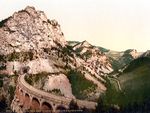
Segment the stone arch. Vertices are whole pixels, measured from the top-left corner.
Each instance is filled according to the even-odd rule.
[[[30,107],[30,98],[29,94],[26,93],[24,99],[24,107],[25,109],[29,109]]]
[[[31,104],[31,109],[34,110],[39,110],[40,108],[40,103],[38,99],[34,97],[33,98]]]
[[[51,110],[48,112],[51,112],[53,110],[52,105],[47,102],[43,102],[41,106],[41,110],[43,111],[44,110]]]
[[[20,93],[22,97],[23,95],[23,90],[21,88]]]

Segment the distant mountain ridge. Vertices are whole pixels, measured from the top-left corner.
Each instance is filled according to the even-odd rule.
[[[134,49],[128,49],[128,50],[120,52],[109,51],[109,52],[105,54],[109,57],[110,57],[112,64],[115,70],[117,70],[124,67],[125,66],[126,66],[133,60],[139,57],[140,53],[139,53]]]
[[[67,41],[70,46],[75,46],[77,44],[82,43],[79,41]],[[110,50],[99,46],[94,46],[100,49],[100,51],[104,52],[108,52]],[[85,41],[87,42],[86,39]],[[93,45],[91,44],[93,46],[95,45]],[[83,42],[84,42],[84,41],[83,40]],[[88,43],[90,44],[89,42]]]
[[[109,61],[114,71],[115,70],[119,70],[119,69],[124,67],[125,66],[126,66],[133,60],[137,58],[142,54],[141,52],[137,52],[137,50],[133,49],[128,49],[124,51],[119,52],[117,51],[112,51],[111,49],[107,49],[102,47],[95,46],[86,41],[81,42],[75,41],[68,41],[68,44],[73,47],[75,51],[79,54],[79,53],[82,54],[82,52],[87,51],[84,49],[96,49],[96,51],[100,51],[99,52],[104,54],[109,58],[107,58]]]
[[[140,57],[150,57],[150,50],[148,50],[142,54],[141,55]]]

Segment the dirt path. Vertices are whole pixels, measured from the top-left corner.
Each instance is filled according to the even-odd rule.
[[[110,79],[116,82],[117,82],[118,88],[121,92],[122,91],[121,84],[120,86],[120,81],[118,79],[114,78],[109,78],[108,76],[108,79]]]

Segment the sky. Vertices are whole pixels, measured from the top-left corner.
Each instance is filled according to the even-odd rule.
[[[82,41],[86,40],[92,44],[95,45],[107,48],[112,50],[121,51],[128,49],[136,49],[139,51],[145,51],[150,49],[150,0],[0,0],[0,20],[4,19],[10,16],[15,12],[23,9],[27,6],[34,6],[38,10],[44,11],[49,19],[55,19],[58,21],[65,36],[66,40],[78,41]]]

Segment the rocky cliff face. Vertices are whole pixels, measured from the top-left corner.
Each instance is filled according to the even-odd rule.
[[[58,45],[58,44],[63,47],[65,46],[66,42],[64,38],[63,34],[61,31],[60,26],[56,20],[51,20],[47,19],[46,15],[41,11],[36,11],[35,8],[31,7],[27,7],[23,10],[18,12],[16,12],[10,17],[3,21],[5,23],[1,26],[0,31],[0,42],[2,45],[0,48],[0,54],[9,54],[15,51],[16,52],[26,51],[33,50],[39,50],[43,48],[48,48],[57,47]]]
[[[56,56],[57,49],[61,49],[65,47],[67,43],[61,30],[60,26],[56,20],[49,20],[44,13],[45,12],[35,10],[35,8],[33,7],[29,7],[29,6],[22,10],[14,13],[13,15],[6,19],[0,22],[0,74],[0,78],[1,78],[0,82],[1,84],[0,89],[1,97],[5,97],[8,108],[9,107],[13,98],[14,93],[16,84],[17,76],[28,72],[30,74],[37,74],[41,72],[54,73],[60,72],[61,69],[56,65],[59,65],[59,67],[66,65],[62,62],[62,58],[58,61],[57,62],[58,56],[57,54]],[[61,52],[60,55],[62,55]]]
[[[0,66],[5,68],[5,72],[2,68],[1,73],[12,75],[16,72],[23,73],[21,72],[25,69],[22,69],[28,67],[30,68],[29,73],[35,74],[36,73],[43,71],[53,72],[57,72],[57,70],[54,65],[54,63],[50,63],[51,61],[55,62],[52,58],[52,57],[56,57],[54,59],[59,56],[55,53],[59,51],[57,49],[63,50],[62,49],[63,47],[64,49],[67,43],[61,30],[60,26],[56,20],[51,20],[47,19],[47,18],[43,11],[38,11],[33,7],[29,7],[29,6],[22,10],[14,13],[13,15],[6,19],[0,22],[0,45],[1,43],[0,50]],[[61,53],[58,55],[62,55]],[[48,58],[51,57],[51,59]]]
[[[83,41],[83,42],[76,44],[73,48],[77,53],[77,54],[81,55],[81,56],[85,61],[86,62],[85,65],[93,70],[99,75],[101,76],[102,75],[107,74],[113,71],[111,64],[109,61],[109,59],[103,52],[99,50],[100,49],[92,45],[88,42],[87,41]]]

